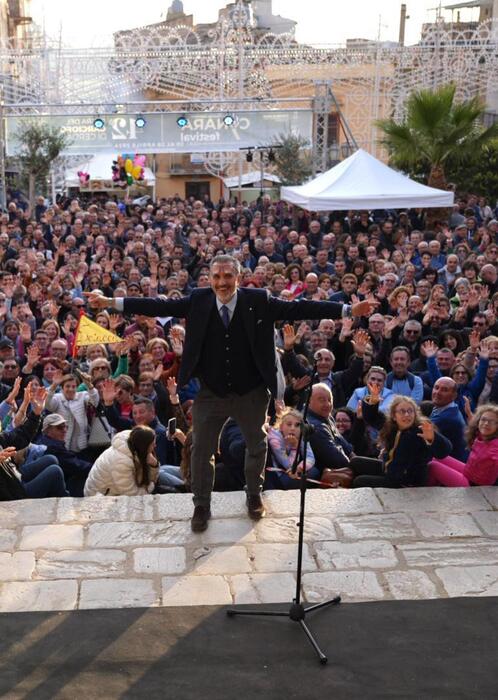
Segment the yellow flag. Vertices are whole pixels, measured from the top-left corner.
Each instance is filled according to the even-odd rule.
[[[94,322],[89,319],[84,315],[82,315],[79,320],[74,343],[74,348],[101,343],[119,343],[123,342],[123,339]]]

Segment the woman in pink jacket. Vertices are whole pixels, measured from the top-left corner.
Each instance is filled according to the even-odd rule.
[[[429,483],[453,487],[480,486],[498,485],[498,404],[486,404],[478,408],[470,422],[467,431],[467,441],[471,450],[466,464],[451,457],[447,457],[441,460],[433,460],[430,464],[430,474]]]

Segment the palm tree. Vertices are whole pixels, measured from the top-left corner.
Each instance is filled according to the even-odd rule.
[[[391,164],[413,174],[423,171],[428,172],[427,185],[441,189],[447,189],[446,175],[451,164],[458,165],[475,162],[482,152],[483,148],[498,138],[498,122],[484,129],[481,121],[486,107],[478,97],[459,102],[455,100],[456,86],[450,83],[434,91],[422,90],[412,93],[408,99],[405,119],[399,122],[392,119],[379,120],[375,123],[385,135],[381,141],[389,150]]]

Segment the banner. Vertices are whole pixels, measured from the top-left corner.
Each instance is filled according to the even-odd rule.
[[[295,133],[312,142],[312,110],[293,110],[242,111],[234,113],[235,120],[233,125],[228,126],[223,123],[224,113],[199,112],[182,115],[176,113],[144,114],[145,124],[141,129],[134,123],[138,115],[99,115],[105,123],[105,129],[97,129],[94,125],[95,116],[36,116],[37,123],[45,123],[66,134],[72,142],[63,155],[92,154],[114,151],[118,153],[203,153],[227,151],[237,151],[241,148],[273,145],[280,134]],[[5,117],[6,146],[7,156],[15,156],[19,151],[20,145],[15,134],[23,123],[33,121],[33,117],[10,117]],[[187,122],[183,128],[177,125],[177,118],[185,115]]]
[[[90,320],[87,316],[81,315],[79,319],[78,325],[74,342],[74,348],[101,343],[122,343],[123,339],[94,322]]]

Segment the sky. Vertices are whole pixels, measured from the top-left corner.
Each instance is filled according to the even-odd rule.
[[[379,35],[383,41],[398,41],[401,1],[397,0],[331,0],[273,0],[273,13],[297,21],[297,39],[304,43],[328,45],[344,44],[347,38],[360,38],[377,39]],[[139,3],[135,0],[87,0],[80,2],[73,0],[32,0],[32,16],[39,25],[44,27],[49,35],[57,39],[61,36],[64,44],[81,48],[109,44],[113,32],[158,22],[164,17],[172,0],[143,0]],[[434,21],[439,0],[406,0],[408,19],[406,25],[406,44],[413,44],[419,40],[421,27],[424,22]],[[218,10],[227,4],[222,0],[184,0],[184,11],[188,14],[193,14],[196,22],[211,22],[216,20]],[[461,10],[461,21],[478,19],[478,10]],[[445,16],[451,20],[451,12],[446,12]]]

